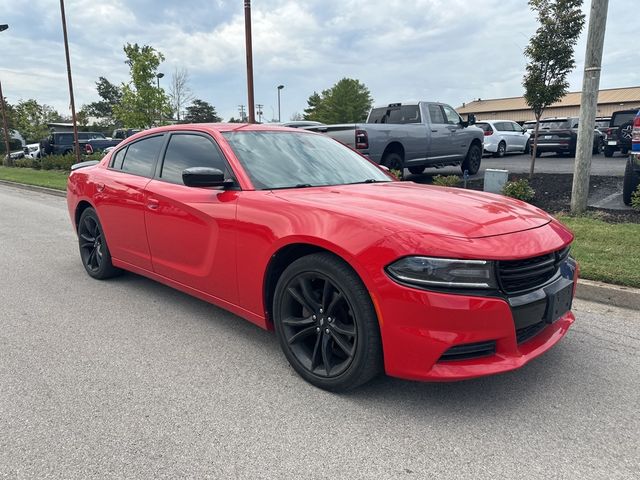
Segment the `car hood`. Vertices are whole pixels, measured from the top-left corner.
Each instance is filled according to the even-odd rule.
[[[408,231],[464,238],[478,238],[506,234],[535,228],[548,224],[552,219],[546,212],[523,202],[498,195],[457,188],[436,187],[408,182],[391,182],[374,184],[363,184],[276,190],[274,194],[283,200],[297,204],[306,209],[322,209],[344,215],[378,223],[396,232]]]

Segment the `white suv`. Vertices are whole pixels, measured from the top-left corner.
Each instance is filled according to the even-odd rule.
[[[488,121],[478,121],[475,125],[484,131],[484,151],[491,154],[495,157],[502,157],[507,153],[528,153],[530,150],[530,134],[517,123],[509,120],[492,120]]]

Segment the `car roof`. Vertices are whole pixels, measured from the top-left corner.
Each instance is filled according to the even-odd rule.
[[[475,122],[478,123],[489,123],[502,122],[506,122],[517,123],[516,121],[512,120],[494,119],[490,119],[492,120],[479,120]]]
[[[276,131],[315,134],[314,133],[304,129],[280,126],[275,124],[259,124],[237,123],[194,123],[192,124],[181,124],[162,126],[144,130],[128,138],[137,139],[153,134],[176,131],[187,130],[206,130],[219,133],[234,132],[261,131],[263,132],[272,131]]]

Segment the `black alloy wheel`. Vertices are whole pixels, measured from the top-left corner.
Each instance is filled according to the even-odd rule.
[[[464,174],[465,170],[468,171],[468,175],[475,175],[479,171],[481,163],[482,155],[482,150],[480,146],[476,144],[472,144],[469,148],[467,155],[461,166],[462,173]]]
[[[337,391],[353,388],[369,380],[380,371],[381,349],[377,318],[368,292],[358,277],[349,266],[330,254],[320,253],[300,258],[287,268],[279,280],[274,297],[274,323],[281,347],[290,364],[304,379],[321,388]]]
[[[92,277],[98,279],[104,279],[112,277],[120,273],[120,270],[116,268],[112,265],[110,253],[107,246],[103,231],[95,211],[91,208],[88,208],[83,211],[78,224],[78,234],[80,254],[83,265],[88,274]]]
[[[404,169],[403,160],[402,156],[398,153],[394,152],[389,153],[385,154],[382,160],[382,164],[391,170],[396,170],[400,172],[400,176],[399,178],[401,181],[404,177]]]

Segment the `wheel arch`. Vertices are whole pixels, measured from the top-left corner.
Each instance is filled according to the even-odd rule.
[[[272,312],[273,302],[276,286],[280,277],[289,264],[305,256],[317,253],[328,253],[340,260],[350,267],[363,283],[371,295],[367,279],[363,277],[359,269],[354,267],[353,262],[348,260],[343,254],[339,253],[332,249],[305,241],[297,241],[280,246],[271,256],[264,273],[263,282],[263,304],[268,328],[273,329]],[[372,299],[377,316],[379,313],[376,304],[373,298]]]
[[[93,205],[89,202],[86,200],[80,200],[77,205],[75,210],[74,217],[74,224],[77,230],[82,213],[88,208],[93,208],[95,209]]]
[[[390,153],[396,153],[400,155],[404,162],[405,156],[405,151],[404,147],[401,142],[397,141],[391,141],[385,148],[382,155],[381,159],[384,160],[385,156]]]

